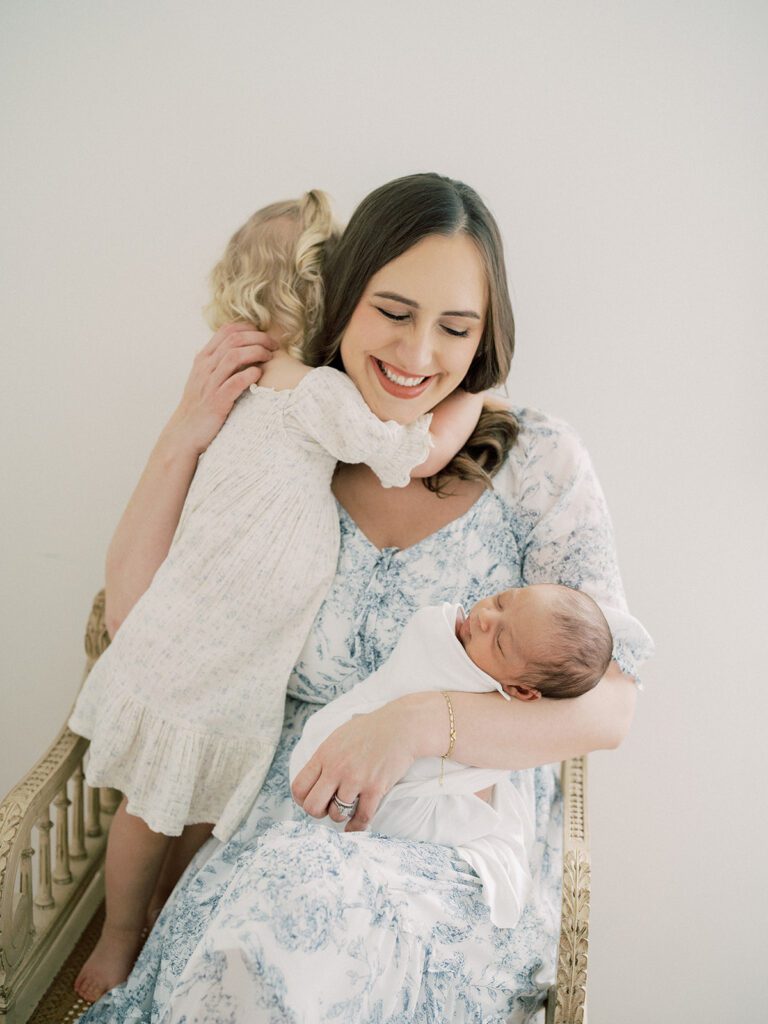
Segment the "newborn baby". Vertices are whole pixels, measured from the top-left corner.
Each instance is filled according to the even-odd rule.
[[[410,693],[430,690],[480,692],[496,690],[506,699],[575,698],[595,686],[611,662],[613,643],[610,628],[599,606],[585,593],[557,584],[536,584],[502,592],[478,601],[466,615],[460,605],[447,603],[418,610],[407,624],[391,656],[375,673],[312,715],[291,756],[289,771],[291,783],[320,745],[334,730],[356,714],[372,712],[390,701]],[[500,927],[516,926],[531,882],[527,857],[533,840],[533,773],[477,768],[432,756],[419,759],[383,799],[369,826],[371,831],[406,839],[433,842],[454,847],[479,875],[492,923]],[[346,825],[326,818],[323,824],[342,832]]]

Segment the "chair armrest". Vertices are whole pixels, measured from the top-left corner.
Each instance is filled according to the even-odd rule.
[[[5,1024],[21,1024],[38,1002],[103,896],[103,861],[110,818],[120,800],[115,791],[92,789],[84,785],[83,760],[89,742],[63,727],[45,754],[0,803],[0,1020]],[[96,596],[87,626],[85,641],[87,658],[84,677],[110,641],[104,623],[104,591]],[[33,830],[37,837],[33,848]]]
[[[561,784],[563,796],[564,833],[561,926],[558,953],[556,984],[550,988],[547,1001],[546,1024],[583,1024],[586,1020],[586,995],[589,912],[591,885],[586,789],[587,769],[586,755],[563,761],[561,771]]]

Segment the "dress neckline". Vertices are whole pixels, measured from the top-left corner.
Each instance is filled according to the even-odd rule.
[[[365,533],[347,510],[334,495],[340,518],[346,520],[365,545],[377,553],[377,556],[387,553],[392,555],[412,553],[428,542],[433,542],[443,534],[452,530],[459,524],[472,517],[485,502],[494,492],[487,487],[466,511],[431,533],[412,544],[403,548],[392,546],[378,547]]]

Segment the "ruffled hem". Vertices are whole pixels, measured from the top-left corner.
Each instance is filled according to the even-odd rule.
[[[237,827],[258,793],[274,754],[278,737],[235,737],[201,731],[161,715],[126,694],[109,701],[108,709],[101,709],[92,702],[78,704],[69,721],[72,731],[91,740],[89,758],[85,773],[88,784],[95,787],[109,786],[120,790],[127,798],[127,811],[141,818],[153,831],[171,836],[180,834],[186,825],[207,822],[215,824],[226,815],[229,833]]]

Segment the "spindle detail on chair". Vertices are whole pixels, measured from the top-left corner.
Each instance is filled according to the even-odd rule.
[[[72,881],[72,876],[70,868],[69,834],[68,825],[68,808],[71,803],[67,796],[66,783],[57,794],[53,802],[56,809],[56,858],[53,879],[58,885],[69,885]]]
[[[53,825],[46,811],[36,824],[39,838],[38,861],[38,879],[37,894],[34,900],[35,906],[41,909],[45,909],[55,906],[52,891],[51,856],[50,831]]]
[[[89,837],[99,837],[102,833],[100,818],[100,789],[88,786],[87,791],[87,804],[86,835]]]
[[[80,761],[72,777],[73,785],[72,816],[72,837],[70,845],[70,859],[77,861],[86,859],[87,855],[85,844],[85,820],[84,797],[84,775],[82,761]]]
[[[19,885],[20,899],[17,914],[22,925],[29,934],[34,933],[33,914],[33,893],[32,870],[32,857],[35,850],[31,847],[26,847],[21,854],[19,876]]]
[[[119,790],[108,787],[102,787],[100,791],[101,797],[101,805],[103,812],[109,815],[113,815],[116,811],[122,799],[122,795]]]

